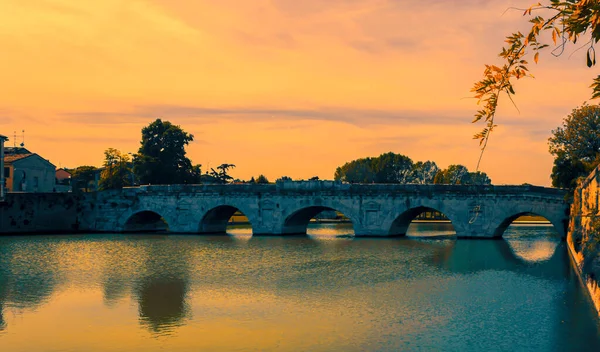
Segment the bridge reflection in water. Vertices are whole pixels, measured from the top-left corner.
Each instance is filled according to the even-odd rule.
[[[109,351],[113,343],[94,333],[94,328],[109,333],[118,329],[124,345],[140,350],[181,349],[192,346],[216,349],[252,348],[261,350],[294,349],[309,350],[321,345],[335,351],[358,346],[362,349],[402,349],[406,341],[425,347],[447,347],[470,350],[452,336],[459,333],[464,341],[478,340],[479,346],[504,348],[516,343],[525,349],[542,346],[597,347],[600,340],[593,312],[573,276],[564,244],[547,227],[527,233],[528,227],[515,226],[508,229],[505,240],[389,239],[340,238],[345,233],[339,229],[309,237],[294,237],[119,235],[64,237],[49,236],[0,238],[0,328],[9,334],[0,334],[0,345],[17,344],[40,336],[36,326],[46,326],[45,347],[67,347],[65,333]],[[132,324],[130,306],[136,307],[137,325],[149,334],[163,339],[143,339]],[[531,319],[526,338],[515,334],[515,329],[525,328],[515,318]],[[500,325],[505,331],[501,337],[497,330]],[[100,306],[95,299],[99,287]],[[59,310],[64,318],[56,322]]]

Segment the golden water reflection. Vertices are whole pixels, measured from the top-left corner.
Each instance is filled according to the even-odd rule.
[[[439,349],[472,350],[474,340],[483,349],[509,349],[513,346],[539,350],[600,346],[600,335],[590,307],[570,271],[564,243],[547,246],[543,235],[538,247],[527,232],[521,237],[510,232],[506,241],[489,241],[410,239],[362,239],[336,238],[336,234],[286,238],[238,236],[166,236],[162,235],[61,237],[52,236],[0,238],[0,351],[82,350],[89,351],[288,350],[335,351]],[[519,247],[518,240],[533,244]],[[520,337],[522,331],[529,331],[525,339]],[[485,321],[486,329],[477,329]]]
[[[552,258],[561,241],[560,237],[554,228],[551,224],[513,224],[505,231],[504,238],[513,252],[515,256],[527,262],[533,263],[546,261]]]

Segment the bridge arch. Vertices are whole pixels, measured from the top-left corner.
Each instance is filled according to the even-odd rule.
[[[509,226],[518,218],[525,215],[533,215],[542,217],[549,221],[561,238],[566,238],[566,224],[564,221],[564,214],[554,214],[541,211],[523,210],[518,211],[514,211],[510,213],[504,213],[497,217],[498,220],[494,223],[493,230],[493,237],[497,238],[501,238]]]
[[[338,211],[342,213],[351,221],[353,232],[356,233],[358,218],[350,209],[343,206],[337,206],[330,204],[321,204],[319,205],[316,204],[312,205],[308,205],[300,207],[288,212],[284,213],[283,222],[281,225],[281,235],[303,234],[307,234],[307,231],[310,220],[323,211]]]
[[[227,233],[227,227],[228,227],[230,218],[238,211],[247,217],[251,227],[256,224],[255,220],[250,211],[241,206],[228,204],[221,204],[210,208],[205,212],[200,219],[198,227],[198,233],[213,233],[223,234]]]
[[[438,207],[426,205],[419,205],[404,211],[397,215],[388,227],[388,236],[405,236],[410,225],[412,221],[420,215],[426,212],[434,212],[439,213],[446,217],[455,232],[456,226],[454,222],[454,217],[452,213],[448,214],[448,213],[444,207]]]
[[[167,221],[163,216],[156,212],[151,210],[140,210],[142,211],[133,212],[127,217],[122,227],[122,232],[165,232],[169,230],[169,225]]]

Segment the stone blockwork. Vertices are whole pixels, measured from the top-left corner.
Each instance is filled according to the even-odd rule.
[[[330,181],[313,181],[299,182],[285,181],[271,184],[187,185],[147,186],[84,194],[80,196],[69,194],[49,194],[31,195],[9,194],[3,207],[1,232],[45,231],[54,230],[65,231],[75,229],[94,232],[144,231],[154,227],[176,233],[225,233],[229,218],[239,209],[248,217],[255,235],[272,235],[305,234],[310,219],[323,210],[338,210],[352,221],[356,236],[404,236],[411,221],[420,213],[427,210],[438,210],[450,219],[458,237],[469,238],[486,238],[499,237],[515,218],[524,214],[538,214],[550,220],[561,236],[565,236],[568,216],[568,207],[562,190],[530,186],[391,185],[371,184],[347,184]]]
[[[84,216],[83,207],[84,202],[84,197],[68,193],[9,193],[6,197],[5,201],[0,201],[0,233],[16,233],[71,232],[80,230],[81,226],[81,220]]]
[[[571,216],[568,231],[567,240],[567,244],[573,260],[581,278],[588,290],[596,308],[600,315],[600,289],[599,285],[600,277],[600,216],[599,211],[600,168],[596,168],[586,179],[579,183],[578,187],[575,191],[573,203],[571,207]]]
[[[91,225],[91,230],[104,231],[124,231],[136,229],[130,225],[140,222],[137,214],[156,213],[163,218],[171,232],[184,233],[205,233],[224,232],[229,218],[238,209],[249,218],[255,235],[305,234],[308,221],[320,211],[332,209],[343,213],[352,221],[356,236],[383,236],[404,235],[410,222],[422,211],[432,209],[442,212],[450,219],[459,237],[499,237],[515,218],[524,214],[537,214],[545,217],[552,222],[561,236],[565,236],[568,216],[568,205],[564,200],[565,192],[561,190],[530,186],[473,186],[346,184],[329,181],[287,182],[262,185],[239,184],[225,185],[198,185],[144,186],[116,191],[94,193],[86,208],[88,212],[84,222]]]

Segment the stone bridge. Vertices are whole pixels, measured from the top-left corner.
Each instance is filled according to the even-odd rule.
[[[157,223],[164,223],[169,232],[180,233],[225,233],[230,218],[238,209],[249,218],[254,235],[280,235],[305,234],[309,220],[323,210],[337,210],[350,219],[356,236],[403,236],[412,220],[423,211],[435,210],[444,214],[451,222],[458,237],[467,238],[501,237],[504,231],[518,216],[532,214],[543,216],[553,224],[557,232],[563,237],[566,233],[569,205],[564,199],[566,191],[557,189],[532,186],[418,185],[372,184],[348,184],[330,181],[284,181],[272,184],[184,185],[142,186],[90,194],[81,224],[93,231],[127,231],[155,229]]]

